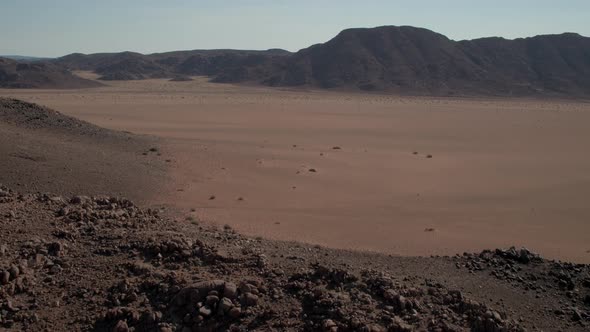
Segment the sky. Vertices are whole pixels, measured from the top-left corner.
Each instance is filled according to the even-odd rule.
[[[576,32],[590,37],[590,0],[362,0],[233,0],[190,1],[186,0],[0,0],[0,54],[54,57],[76,52],[87,53],[129,51],[148,53],[181,50],[225,48],[242,49],[258,49],[281,48],[293,51],[329,40],[342,30],[347,28],[389,25],[408,25],[426,28],[441,33],[454,40],[459,40],[493,36],[512,38],[567,32]]]

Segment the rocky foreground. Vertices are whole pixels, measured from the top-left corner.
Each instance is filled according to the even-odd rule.
[[[498,250],[452,257],[406,258],[331,250],[320,247],[247,238],[236,233],[227,225],[223,230],[200,226],[194,220],[171,220],[163,209],[140,209],[128,200],[110,197],[62,197],[45,194],[20,194],[0,185],[0,329],[38,331],[286,331],[521,331],[529,330],[582,331],[590,327],[590,266],[545,260],[525,249]]]

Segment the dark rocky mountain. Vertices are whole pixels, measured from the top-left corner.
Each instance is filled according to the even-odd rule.
[[[252,51],[226,50],[202,50],[173,52],[144,55],[129,52],[91,55],[74,54],[59,58],[55,62],[72,69],[94,70],[105,79],[135,79],[202,75],[209,76],[215,82],[253,82],[273,86],[307,86],[323,88],[354,89],[428,95],[553,95],[586,96],[590,94],[590,38],[571,33],[547,35],[511,40],[500,38],[488,38],[460,41],[453,41],[442,35],[426,29],[404,26],[386,26],[373,28],[347,29],[329,41],[292,53],[282,50]]]
[[[249,77],[245,80],[252,80],[275,86],[287,86],[308,85],[326,88],[349,88],[366,90],[395,91],[405,93],[443,95],[451,94],[522,95],[546,94],[589,95],[590,89],[590,39],[576,34],[548,35],[522,39],[510,40],[499,38],[489,38],[456,42],[429,30],[411,27],[396,27],[388,26],[370,29],[352,29],[344,31],[330,41],[299,51],[271,70],[270,75]],[[243,77],[230,77],[224,81],[241,81]]]
[[[480,79],[482,73],[451,40],[442,35],[423,29],[407,27],[382,27],[371,29],[350,29],[342,32],[330,41],[301,50],[291,57],[268,77],[263,78],[264,83],[277,86],[309,85],[325,88],[356,88],[366,90],[384,90],[393,89],[413,91],[421,91],[425,90],[435,92],[448,89],[448,85],[457,80],[471,81]]]
[[[99,82],[84,79],[74,75],[71,72],[60,66],[52,63],[42,62],[18,62],[14,60],[4,58],[0,58],[0,88],[87,88],[101,86]]]
[[[487,79],[503,89],[517,93],[531,92],[585,95],[590,94],[590,39],[573,33],[566,33],[558,35],[546,35],[514,40],[508,40],[500,38],[487,38],[458,42],[459,46],[479,68],[483,70]]]

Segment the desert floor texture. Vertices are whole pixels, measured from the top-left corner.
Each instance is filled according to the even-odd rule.
[[[0,94],[48,106],[66,114],[108,128],[155,136],[161,139],[160,153],[170,168],[168,184],[147,194],[149,203],[168,206],[183,216],[190,214],[201,221],[229,225],[241,233],[281,240],[294,240],[338,248],[367,250],[399,255],[442,255],[515,245],[530,247],[545,257],[590,263],[590,130],[590,102],[545,100],[405,97],[320,91],[288,90],[208,83],[204,77],[188,82],[171,82],[164,80],[108,82],[109,87],[78,90],[0,90]]]

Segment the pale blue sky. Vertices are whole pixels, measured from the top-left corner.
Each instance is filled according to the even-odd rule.
[[[428,28],[456,40],[493,36],[512,38],[551,33],[574,32],[590,37],[590,0],[363,0],[295,0],[291,1],[271,0],[230,1],[222,0],[201,1],[177,0],[0,0],[0,54],[42,56],[60,56],[74,52],[91,53],[129,50],[145,53],[176,50],[221,48],[254,49],[283,48],[293,51],[330,39],[345,28],[387,25],[409,25]]]

